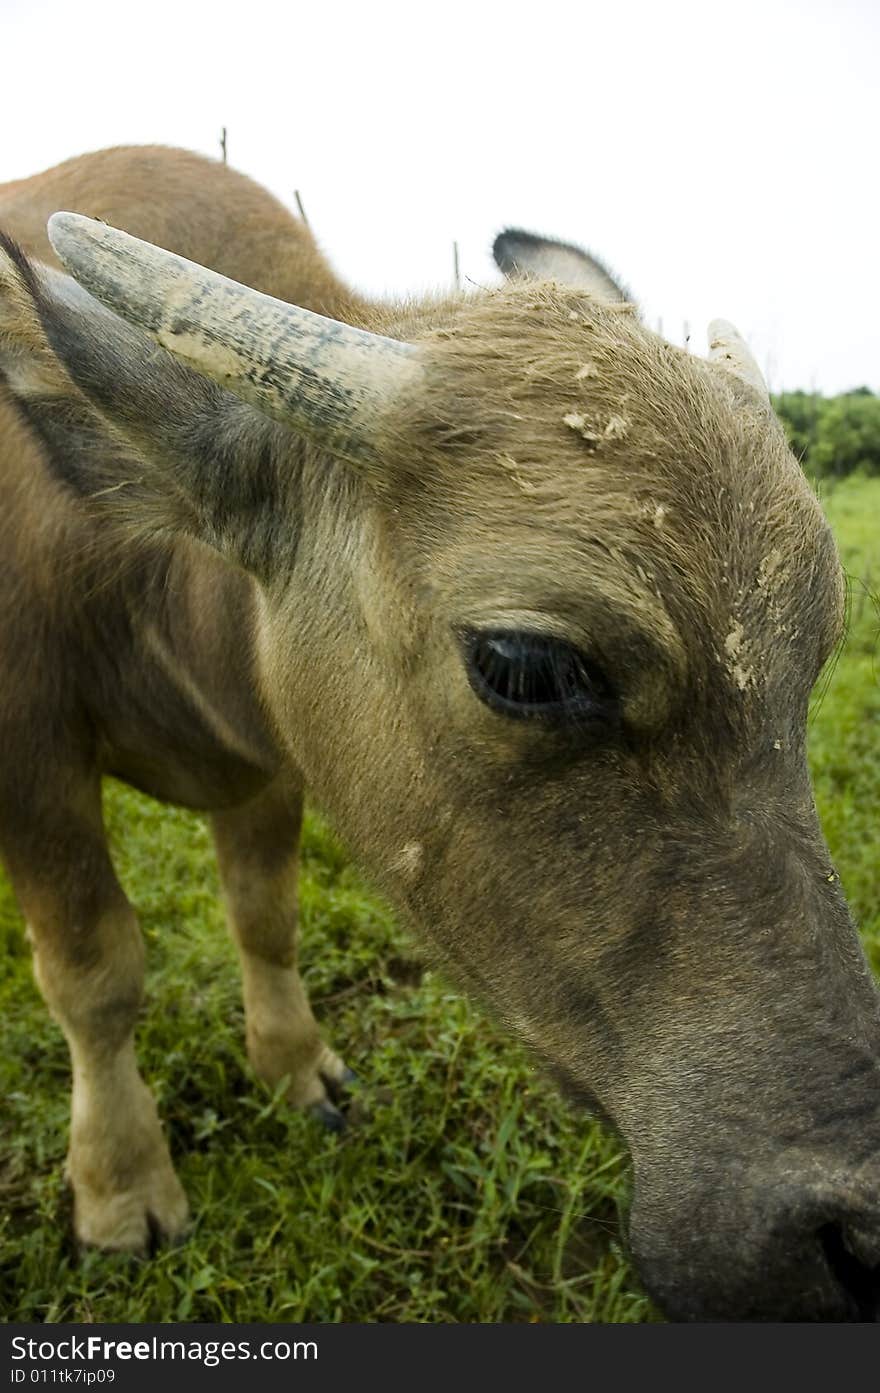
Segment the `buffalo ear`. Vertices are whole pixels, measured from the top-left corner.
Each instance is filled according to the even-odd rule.
[[[294,544],[299,519],[291,497],[296,494],[296,441],[282,426],[188,367],[101,304],[69,276],[30,260],[0,233],[0,367],[7,390],[43,443],[52,473],[85,501],[106,526],[118,525],[128,540],[176,531],[198,538],[262,579],[270,580],[280,553]]]
[[[598,258],[577,246],[541,236],[519,229],[504,229],[496,238],[492,248],[495,262],[508,279],[515,280],[525,278],[552,279],[572,288],[583,291],[596,299],[608,302],[630,302],[632,298],[627,290]]]

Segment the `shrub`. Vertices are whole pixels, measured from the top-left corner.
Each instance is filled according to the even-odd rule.
[[[774,397],[774,406],[782,421],[793,449],[802,463],[806,473],[816,478],[839,478],[858,471],[865,474],[880,475],[880,397],[866,387],[831,398],[801,391],[782,393]]]

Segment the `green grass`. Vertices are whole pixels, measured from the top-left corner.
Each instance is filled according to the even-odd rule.
[[[366,1115],[338,1142],[253,1082],[244,1060],[237,972],[225,929],[208,833],[200,818],[155,804],[115,784],[107,790],[107,812],[117,866],[141,917],[148,946],[148,1004],[138,1035],[144,1073],[155,1090],[196,1221],[187,1241],[147,1262],[75,1251],[62,1175],[68,1101],[66,1046],[35,992],[19,914],[5,881],[0,884],[0,1016],[4,1021],[0,1081],[0,1314],[17,1320],[566,1321],[632,1322],[655,1318],[620,1250],[617,1218],[626,1201],[627,1169],[618,1141],[567,1107],[496,1027],[420,964],[417,950],[359,878],[326,827],[312,816],[305,832],[302,880],[303,965],[312,1000],[336,1047],[361,1071]],[[858,579],[880,589],[880,480],[841,483],[826,502],[854,582],[851,631],[823,702],[814,702],[811,749],[820,809],[835,859],[876,968],[880,969],[880,914],[876,867],[877,826],[880,819],[880,681],[876,661],[879,614]]]
[[[851,479],[838,484],[829,492],[821,491],[825,509],[834,527],[849,580],[849,622],[846,642],[827,682],[824,675],[813,700],[810,733],[810,756],[818,808],[824,829],[875,972],[880,973],[880,717],[880,479]]]

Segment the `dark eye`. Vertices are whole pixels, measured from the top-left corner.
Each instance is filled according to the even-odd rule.
[[[616,709],[615,695],[610,684],[596,663],[575,647],[563,641],[529,632],[470,631],[464,636],[468,677],[475,693],[492,708],[514,718],[562,722],[609,718]]]

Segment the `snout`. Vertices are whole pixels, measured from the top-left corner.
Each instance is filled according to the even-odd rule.
[[[647,1289],[669,1319],[681,1321],[880,1322],[880,1167],[871,1184],[862,1177],[815,1181],[810,1175],[797,1179],[787,1167],[787,1173],[739,1183],[732,1177],[717,1186],[714,1194],[693,1195],[686,1207],[635,1202],[631,1219],[631,1244]]]

